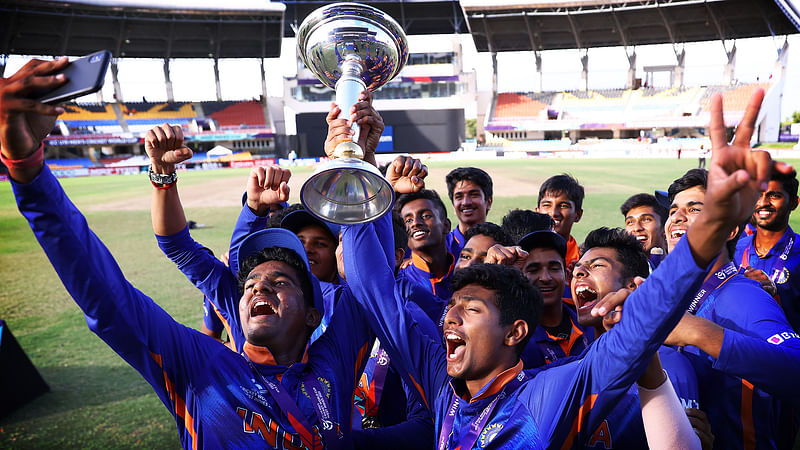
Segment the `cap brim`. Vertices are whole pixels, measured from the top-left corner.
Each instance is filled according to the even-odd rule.
[[[655,190],[654,195],[658,203],[663,207],[667,209],[669,209],[670,205],[669,199],[669,195],[666,191],[660,190]]]
[[[531,249],[542,248],[553,248],[559,253],[562,258],[566,258],[567,248],[567,243],[565,239],[556,232],[548,230],[540,230],[529,233],[520,240],[518,245],[524,250],[529,252]]]
[[[305,250],[301,242],[295,234],[288,230],[280,228],[271,228],[251,233],[240,245],[237,259],[239,265],[249,257],[257,253],[266,248],[279,247],[285,248],[294,251],[304,262],[306,270],[310,273],[310,267]],[[233,268],[238,272],[239,267]]]
[[[338,225],[323,221],[319,219],[307,211],[302,209],[299,209],[291,212],[281,219],[280,227],[296,234],[303,228],[310,225],[315,225],[320,226],[328,230],[336,241],[338,239],[340,228]]]

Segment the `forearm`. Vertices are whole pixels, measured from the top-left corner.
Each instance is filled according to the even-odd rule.
[[[669,379],[662,370],[663,383],[653,389],[647,389],[640,385],[638,390],[639,394],[643,421],[649,449],[700,449],[701,445],[698,437],[695,433]]]
[[[264,215],[259,215],[246,204],[242,208],[236,222],[232,233],[229,251],[229,266],[232,271],[238,271],[238,251],[242,241],[252,233],[265,228],[266,226],[269,210]]]
[[[724,222],[711,220],[702,213],[687,231],[686,237],[696,264],[701,267],[705,267],[713,262],[723,248],[729,237],[732,227]]]
[[[151,216],[154,233],[161,236],[171,235],[179,232],[186,227],[187,224],[177,187],[177,184],[165,189],[153,188],[151,204]]]

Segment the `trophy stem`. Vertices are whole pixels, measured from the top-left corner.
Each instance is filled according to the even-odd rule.
[[[366,90],[366,85],[361,78],[362,70],[361,59],[356,55],[348,55],[341,64],[341,69],[342,75],[335,85],[336,97],[336,103],[340,110],[339,119],[350,119],[350,112],[352,107],[356,104],[361,93]],[[347,141],[338,145],[334,153],[334,157],[347,157],[363,159],[363,151],[356,143],[360,135],[360,128],[357,123],[353,123],[352,127],[354,134],[352,141]]]

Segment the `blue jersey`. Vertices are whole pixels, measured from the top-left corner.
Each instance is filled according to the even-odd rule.
[[[430,271],[426,262],[418,255],[412,251],[411,256],[411,263],[407,266],[399,270],[399,275],[404,277],[410,281],[419,285],[438,297],[445,299],[449,299],[452,294],[450,286],[450,282],[454,269],[456,260],[454,254],[448,250],[447,256],[449,264],[447,272],[443,275],[439,277],[434,276]]]
[[[641,406],[637,386],[633,385],[617,403],[607,418],[602,421],[593,434],[584,444],[585,449],[640,449],[647,448],[647,439],[641,413]],[[699,408],[699,395],[697,381],[693,367],[685,356],[670,347],[662,346],[658,351],[662,365],[667,374],[682,405],[686,408]]]
[[[215,333],[221,333],[225,328],[217,310],[210,301],[207,296],[204,296],[203,301],[203,323],[205,328]]]
[[[529,347],[537,346],[543,357],[543,362],[548,364],[554,361],[565,357],[578,355],[584,351],[593,340],[594,331],[590,328],[581,326],[578,322],[576,312],[569,308],[563,305],[562,309],[571,325],[570,335],[566,336],[554,336],[547,332],[541,324],[534,329],[531,340],[521,356],[525,364],[525,368],[533,368],[537,366],[531,366],[526,353],[529,353]]]
[[[456,225],[452,231],[448,233],[446,237],[446,241],[447,247],[450,253],[455,256],[456,261],[461,251],[466,243],[465,237],[457,225]]]
[[[550,365],[534,370],[512,390],[499,397],[500,391],[512,380],[519,380],[522,363],[498,376],[467,402],[461,402],[456,411],[448,446],[454,448],[473,420],[492,402],[497,402],[476,442],[477,448],[580,448],[633,383],[683,314],[688,302],[685,298],[700,286],[705,270],[696,266],[687,242],[681,242],[669,257],[670,262],[658,270],[628,298],[625,308],[628,313],[616,327],[598,339],[584,354],[584,358],[562,365]],[[372,223],[345,227],[343,233],[345,267],[350,285],[357,299],[366,309],[374,330],[396,364],[402,368],[403,374],[434,413],[437,435],[441,428],[452,397],[463,392],[463,381],[447,377],[445,350],[440,343],[420,333],[401,306],[405,301],[395,286],[391,259],[381,251],[381,241],[391,236],[391,225],[384,217]]]
[[[800,236],[794,232],[789,226],[781,238],[764,257],[759,257],[752,242],[756,235],[742,236],[737,244],[734,262],[741,266],[749,266],[764,271],[775,283],[782,308],[789,323],[796,333],[800,331]],[[790,239],[792,243],[791,248],[787,248]]]
[[[19,207],[67,290],[84,313],[89,328],[144,377],[173,416],[184,448],[321,448],[320,422],[304,381],[312,377],[317,379],[329,403],[330,419],[344,446],[350,446],[352,394],[359,369],[366,357],[372,337],[365,329],[363,316],[356,307],[339,308],[324,336],[308,346],[303,361],[287,367],[267,361],[266,348],[252,346],[242,354],[230,351],[227,347],[195,330],[178,323],[153,301],[130,284],[105,246],[89,228],[85,219],[70,201],[46,165],[39,175],[29,184],[12,183]],[[279,383],[313,429],[304,435],[265,388],[266,383]],[[230,274],[223,264],[199,248],[190,258],[216,260]]]
[[[707,319],[725,328],[722,348],[718,359],[714,359],[694,346],[686,346],[683,351],[694,365],[701,393],[701,404],[708,416],[715,438],[715,449],[775,448],[783,438],[782,433],[791,431],[778,429],[782,413],[790,404],[798,401],[797,379],[800,379],[800,341],[787,322],[779,305],[755,282],[737,273],[709,294],[697,310],[696,315]]]

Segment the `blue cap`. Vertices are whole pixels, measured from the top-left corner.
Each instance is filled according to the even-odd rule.
[[[562,258],[566,259],[567,247],[567,243],[565,239],[556,232],[549,230],[537,230],[526,235],[520,240],[518,245],[524,250],[529,252],[532,249],[545,247],[554,249],[559,253]]]
[[[298,209],[287,214],[282,219],[280,225],[281,228],[286,229],[296,234],[303,228],[310,225],[317,225],[329,231],[333,237],[334,241],[338,241],[340,230],[340,226],[332,223],[320,220],[305,209]]]
[[[281,228],[271,228],[257,231],[251,234],[243,240],[239,247],[238,260],[240,266],[242,261],[266,248],[279,247],[288,249],[293,251],[302,259],[308,276],[311,281],[314,294],[313,304],[322,315],[325,315],[325,308],[319,281],[313,274],[310,269],[310,265],[303,245],[297,236],[291,231]],[[238,273],[239,267],[234,268]]]
[[[669,209],[670,205],[669,196],[668,192],[661,190],[655,190],[654,195],[658,203],[662,206],[667,209]]]

